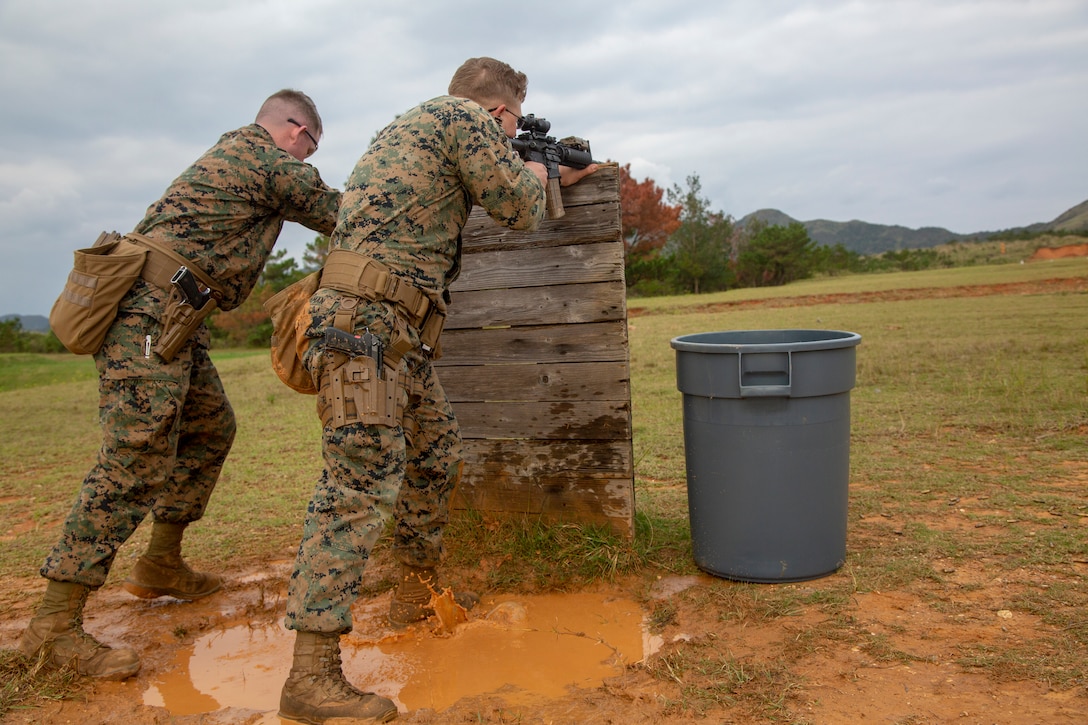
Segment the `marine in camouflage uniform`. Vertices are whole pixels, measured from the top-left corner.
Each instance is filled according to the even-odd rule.
[[[151,350],[149,342],[159,340],[169,292],[139,278],[126,295],[101,349],[94,356],[99,375],[100,421],[104,438],[96,463],[85,479],[58,541],[39,571],[49,581],[43,605],[23,636],[20,648],[29,656],[45,655],[58,664],[73,662],[80,673],[119,680],[138,671],[139,659],[132,650],[112,650],[81,631],[82,610],[88,593],[103,585],[118,550],[150,512],[154,522],[148,551],[139,559],[125,588],[145,599],[167,595],[192,601],[220,588],[219,576],[192,571],[181,558],[181,538],[186,526],[202,517],[234,438],[235,416],[208,351],[209,333],[203,325],[168,363]],[[316,150],[321,123],[311,99],[296,91],[281,91],[266,100],[254,124],[229,132],[173,182],[133,231],[165,244],[214,279],[222,291],[216,295],[219,309],[231,310],[247,299],[287,219],[328,235],[334,228],[341,193],[328,187],[305,159]]]
[[[515,134],[526,89],[526,77],[498,60],[479,58],[468,60],[454,76],[448,95],[431,99],[406,112],[382,130],[355,167],[346,185],[321,288],[311,297],[306,335],[311,341],[302,361],[318,386],[319,415],[329,399],[344,399],[329,383],[346,358],[326,346],[325,331],[332,326],[361,337],[368,333],[382,340],[386,357],[406,338],[402,357],[386,373],[398,376],[394,417],[378,423],[322,416],[324,470],[309,503],[302,538],[290,582],[285,625],[296,632],[294,665],[282,692],[280,715],[313,723],[345,713],[301,692],[307,659],[324,656],[339,668],[339,637],[352,629],[351,606],[358,596],[369,554],[390,515],[394,518],[393,551],[402,568],[390,609],[391,623],[401,625],[424,618],[443,550],[442,536],[463,458],[460,432],[449,401],[435,373],[431,353],[422,347],[420,326],[403,306],[387,296],[352,292],[330,284],[336,254],[376,263],[401,287],[410,285],[444,313],[449,289],[460,267],[460,236],[473,205],[481,206],[498,222],[513,229],[534,230],[545,216],[544,165],[523,163],[508,142]],[[377,720],[396,716],[376,709],[367,711]],[[462,592],[457,601],[470,606],[475,597]]]
[[[368,555],[391,510],[395,521],[393,552],[399,563],[420,569],[434,569],[442,557],[442,533],[462,462],[462,442],[455,417],[429,357],[420,347],[419,330],[407,325],[413,346],[400,362],[403,419],[393,426],[356,423],[322,429],[325,469],[311,500],[287,603],[287,625],[289,629],[337,633],[351,630],[350,607],[357,595]],[[494,219],[514,229],[535,229],[545,213],[543,185],[513,151],[500,124],[478,102],[446,95],[426,102],[405,113],[383,130],[356,166],[345,189],[331,249],[348,249],[377,261],[440,305],[460,263],[460,234],[474,202],[482,205]],[[311,298],[308,337],[313,339],[303,361],[316,381],[328,376],[323,336],[348,294],[323,287]],[[354,332],[376,334],[389,352],[400,309],[389,301],[360,301],[354,315]]]

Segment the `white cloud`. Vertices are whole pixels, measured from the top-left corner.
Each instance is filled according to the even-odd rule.
[[[531,93],[524,109],[551,120],[553,134],[587,137],[597,158],[616,160],[667,189],[695,173],[713,207],[737,217],[771,206],[802,220],[820,218],[979,231],[1047,221],[1088,197],[1082,180],[1088,149],[1082,128],[1088,105],[1088,5],[1081,0],[769,0],[758,3],[556,0],[545,7],[431,0],[381,5],[343,0],[153,3],[134,0],[8,0],[0,5],[0,93],[6,102],[0,121],[0,245],[7,261],[0,269],[0,312],[47,313],[75,249],[104,229],[131,227],[174,177],[225,130],[247,124],[266,95],[282,87],[300,87],[316,99],[325,122],[325,139],[313,161],[329,184],[341,185],[372,136],[399,112],[444,90],[454,68],[467,57],[492,54],[528,73]],[[313,234],[292,226],[282,243],[296,257]]]

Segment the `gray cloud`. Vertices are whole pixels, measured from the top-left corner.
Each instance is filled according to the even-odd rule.
[[[526,111],[548,117],[556,134],[589,137],[597,157],[631,164],[634,174],[668,188],[695,173],[713,207],[736,217],[770,206],[801,219],[821,218],[981,231],[1046,221],[1088,197],[1082,179],[1088,155],[1082,124],[1088,110],[1088,6],[1079,0],[830,0],[806,2],[551,2],[533,16],[530,7],[420,0],[395,6],[344,0],[154,3],[131,0],[8,0],[0,5],[0,92],[5,100],[0,126],[0,313],[45,314],[63,283],[74,248],[89,244],[101,229],[129,230],[175,175],[225,131],[249,123],[262,99],[281,87],[300,87],[316,99],[325,121],[325,139],[313,161],[331,185],[341,185],[374,133],[398,113],[445,90],[451,71],[468,56],[491,55],[506,60],[531,77]],[[313,234],[291,225],[280,242],[296,257]]]

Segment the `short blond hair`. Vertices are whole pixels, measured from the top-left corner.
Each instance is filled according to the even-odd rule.
[[[320,138],[323,133],[322,121],[313,100],[303,92],[292,89],[284,89],[275,93],[265,100],[258,112],[255,122],[263,125],[267,122],[282,124],[286,123],[289,117],[308,127],[316,138]]]
[[[467,59],[456,71],[449,85],[448,95],[469,99],[488,107],[499,103],[524,102],[527,92],[527,76],[501,61],[487,57]]]

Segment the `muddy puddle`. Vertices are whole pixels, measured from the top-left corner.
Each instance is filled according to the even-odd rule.
[[[354,609],[355,630],[341,640],[345,676],[356,686],[394,699],[402,713],[423,709],[442,711],[463,697],[494,696],[516,705],[563,697],[572,688],[592,688],[621,673],[624,665],[640,661],[661,644],[647,633],[644,611],[635,602],[606,594],[573,594],[485,598],[472,612],[468,621],[447,632],[433,630],[433,621],[397,632],[383,620],[389,602],[380,600]],[[262,723],[281,723],[276,715],[280,690],[289,672],[294,635],[278,620],[258,625],[244,623],[209,633],[180,649],[171,667],[162,671],[143,694],[144,704],[163,707],[176,716],[211,712],[230,707],[267,711]]]

